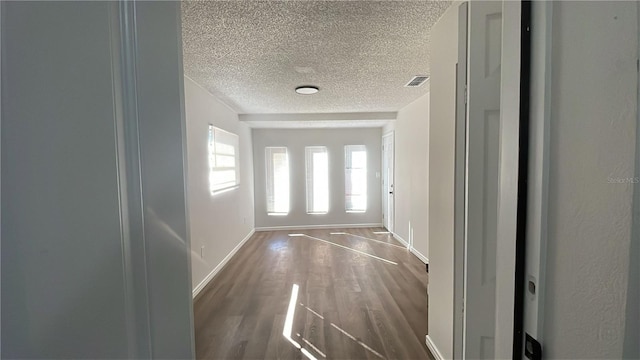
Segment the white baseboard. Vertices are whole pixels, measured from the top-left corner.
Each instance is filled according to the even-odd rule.
[[[394,238],[400,242],[401,243],[408,248],[409,248],[409,243],[397,234],[396,233],[392,233],[393,238]]]
[[[290,230],[305,230],[320,229],[335,228],[339,229],[348,228],[361,228],[378,227],[382,227],[382,223],[371,223],[369,224],[340,224],[318,225],[283,226],[265,227],[258,227],[254,230],[258,232],[265,231]]]
[[[410,249],[411,253],[412,253],[422,261],[423,263],[428,264],[429,262],[428,258],[414,248],[413,247]]]
[[[444,358],[440,351],[438,350],[436,346],[433,342],[429,335],[426,335],[425,341],[427,346],[436,360],[444,360]]]
[[[424,263],[428,265],[429,261],[428,258],[418,251],[413,247],[410,246],[409,243],[397,234],[392,232],[392,236],[401,243],[405,246],[406,246],[408,250]]]
[[[206,286],[219,272],[237,252],[251,237],[255,233],[256,229],[252,229],[245,237],[215,268],[192,290],[192,295],[194,299]]]

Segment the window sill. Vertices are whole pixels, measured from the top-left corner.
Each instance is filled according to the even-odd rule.
[[[346,213],[366,213],[366,210],[346,210]]]
[[[211,196],[213,196],[228,192],[239,188],[241,186],[237,185],[236,185],[231,187],[218,190],[210,192]]]
[[[267,213],[268,216],[286,216],[289,214],[287,213]]]

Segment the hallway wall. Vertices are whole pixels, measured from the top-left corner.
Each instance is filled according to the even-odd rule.
[[[439,50],[432,53],[430,88],[429,129],[429,258],[430,281],[428,286],[429,302],[429,339],[445,359],[453,359],[454,279],[454,187],[456,100],[456,64],[458,60],[458,16],[459,4],[453,4],[434,26],[431,33],[431,47]]]
[[[423,261],[429,257],[429,105],[429,94],[427,93],[399,111],[395,122],[384,128],[384,132],[395,130],[395,182],[394,186],[395,202],[395,210],[394,233],[408,243],[413,235],[413,251],[417,251]]]
[[[252,234],[254,228],[253,191],[253,158],[251,129],[239,121],[237,113],[188,77],[185,77],[185,96],[188,168],[188,186],[191,240],[192,286],[197,293],[210,277],[213,271],[217,271],[225,258],[240,244]],[[238,135],[240,143],[239,155],[240,159],[240,180],[238,188],[213,195],[210,194],[208,175],[208,128],[209,124]]]

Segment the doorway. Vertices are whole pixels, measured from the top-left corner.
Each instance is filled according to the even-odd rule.
[[[392,131],[383,135],[382,148],[382,183],[383,215],[383,225],[389,232],[394,233],[394,149],[394,132]]]

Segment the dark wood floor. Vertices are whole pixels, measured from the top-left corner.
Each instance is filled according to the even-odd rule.
[[[426,287],[428,279],[424,264],[388,235],[372,233],[383,229],[325,229],[319,230],[258,232],[246,243],[196,299],[194,305],[196,344],[196,354],[199,359],[433,359],[424,342],[427,332],[427,304]],[[283,335],[286,319],[292,319],[290,340]],[[299,289],[295,304],[289,310],[293,289],[296,284]],[[331,235],[330,232],[346,232],[378,241],[348,235]],[[290,233],[305,234],[309,236],[289,237]],[[298,349],[295,344],[299,344],[305,351]]]

